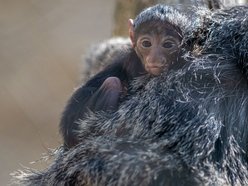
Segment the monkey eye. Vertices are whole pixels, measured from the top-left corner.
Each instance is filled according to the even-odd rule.
[[[147,40],[143,40],[145,41],[142,41],[142,45],[143,47],[148,48],[152,46],[151,42]]]
[[[176,45],[172,42],[165,42],[164,44],[163,42],[163,47],[165,48],[169,48],[167,49],[174,47]]]

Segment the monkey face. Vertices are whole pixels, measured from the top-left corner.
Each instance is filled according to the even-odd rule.
[[[180,54],[182,37],[179,28],[178,28],[166,21],[161,22],[161,21],[156,22],[153,21],[142,24],[135,32],[132,27],[132,22],[130,22],[130,38],[132,42],[134,48],[136,52],[143,64],[146,71],[152,75],[157,76],[163,72],[167,72],[171,68],[173,64],[177,65],[179,57],[180,59]]]
[[[159,75],[163,72],[165,72],[169,70],[172,64],[176,62],[180,47],[181,42],[179,37],[175,37],[171,35],[157,34],[151,33],[153,34],[148,34],[140,35],[137,40],[136,48],[135,48],[137,53],[141,60],[147,72],[155,76]]]

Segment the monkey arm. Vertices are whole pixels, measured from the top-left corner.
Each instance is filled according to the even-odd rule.
[[[84,85],[82,85],[78,88],[75,91],[69,100],[62,115],[61,121],[60,124],[60,131],[63,136],[65,144],[67,147],[73,146],[78,143],[77,136],[74,132],[78,131],[79,126],[77,123],[78,120],[84,118],[86,113],[89,109],[90,105],[91,104],[97,100],[91,100],[93,99],[97,99],[96,94],[95,96],[96,93],[102,85],[105,80],[110,77],[116,77],[120,79],[120,80],[124,80],[125,78],[125,73],[123,73],[123,64],[120,62],[116,62],[106,67],[105,69],[94,76]]]

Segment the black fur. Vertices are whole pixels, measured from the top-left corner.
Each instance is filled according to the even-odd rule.
[[[84,59],[83,60],[83,65],[82,78],[82,82],[86,82],[87,81],[100,71],[113,62],[113,58],[115,58],[120,55],[120,51],[124,51],[131,47],[131,43],[129,38],[115,37],[100,43],[95,44],[91,46]]]

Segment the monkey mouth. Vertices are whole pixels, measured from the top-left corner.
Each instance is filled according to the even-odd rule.
[[[160,71],[161,72],[169,68],[167,67],[169,66],[163,65],[165,66],[148,66],[147,68],[152,71]]]
[[[167,67],[164,66],[147,66],[147,71],[151,74],[157,76],[159,75],[164,71],[162,70]]]
[[[153,65],[149,66],[146,67],[149,69],[162,69],[167,68],[165,65],[161,66]]]

